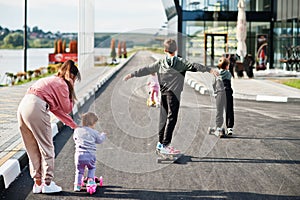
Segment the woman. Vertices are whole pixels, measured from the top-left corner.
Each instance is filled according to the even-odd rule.
[[[36,82],[28,89],[26,94],[21,101],[19,105],[17,114],[19,127],[24,145],[29,158],[30,172],[31,176],[34,180],[33,193],[47,193],[60,192],[62,188],[56,185],[52,180],[54,176],[54,160],[55,156],[54,149],[49,111],[53,113],[56,117],[71,128],[75,129],[77,125],[73,120],[69,114],[72,110],[76,97],[74,89],[74,83],[76,79],[80,81],[81,77],[78,69],[72,60],[68,60],[59,68],[57,75],[40,79]]]

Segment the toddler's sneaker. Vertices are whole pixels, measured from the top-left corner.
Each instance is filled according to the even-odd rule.
[[[49,185],[43,184],[42,191],[42,193],[52,193],[61,192],[62,190],[62,188],[60,186],[56,185],[54,181],[51,181],[51,183]]]
[[[230,135],[230,137],[233,133],[233,128],[227,128],[227,135]]]
[[[74,184],[74,192],[78,192],[81,191],[81,185],[79,184]]]
[[[41,193],[42,192],[43,184],[39,185],[38,185],[35,183],[34,182],[33,189],[34,190],[32,190],[34,194]]]

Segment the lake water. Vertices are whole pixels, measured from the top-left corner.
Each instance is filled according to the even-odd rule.
[[[24,50],[14,50],[0,49],[0,74],[1,76],[5,74],[6,72],[15,73],[19,72],[24,71]],[[47,67],[48,65],[48,54],[54,52],[54,48],[39,48],[33,49],[31,48],[27,50],[27,70],[34,70],[39,68],[40,67]],[[110,54],[110,48],[95,48],[94,50],[96,55],[109,56]]]

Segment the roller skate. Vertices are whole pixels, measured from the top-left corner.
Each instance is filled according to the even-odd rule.
[[[103,178],[101,175],[99,178],[95,176],[94,181],[95,179],[95,183],[98,184],[96,185],[102,187],[103,185]]]
[[[87,184],[86,185],[86,191],[91,194],[95,193],[96,191],[97,185],[95,181],[93,180],[88,180]]]

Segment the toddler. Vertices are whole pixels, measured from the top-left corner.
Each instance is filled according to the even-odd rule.
[[[148,100],[147,103],[148,106],[154,106],[159,107],[160,104],[159,99],[159,95],[158,97],[159,91],[159,85],[158,78],[156,73],[152,73],[149,78],[148,81],[147,85],[149,86],[150,91],[150,95]]]
[[[106,137],[106,133],[99,133],[96,129],[95,131],[95,126],[98,120],[97,114],[89,112],[82,115],[82,127],[76,128],[74,132],[73,137],[75,144],[75,167],[76,167],[74,187],[74,191],[80,191],[82,183],[82,178],[84,174],[85,166],[88,170],[87,175],[87,188],[92,187],[96,188],[96,184],[94,179],[95,175],[96,165],[96,144],[100,144],[104,141]]]

